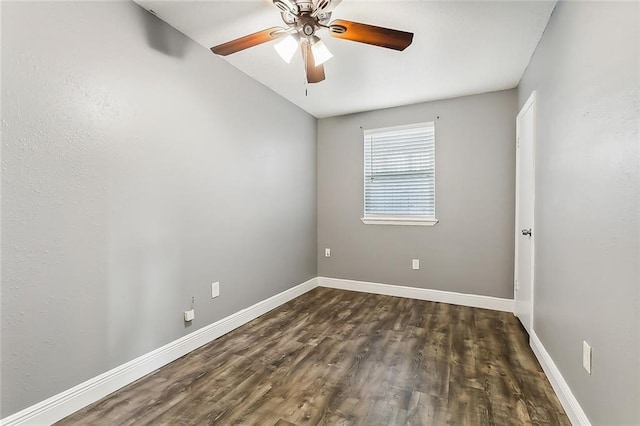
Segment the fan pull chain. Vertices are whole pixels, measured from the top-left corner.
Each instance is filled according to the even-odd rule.
[[[306,66],[308,58],[307,55],[307,51],[304,47],[300,47],[302,48],[303,64],[305,70],[304,77],[305,97],[308,97],[308,84],[306,72]],[[302,43],[301,46],[303,46]]]

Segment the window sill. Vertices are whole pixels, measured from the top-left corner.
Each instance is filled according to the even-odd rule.
[[[386,216],[381,217],[367,217],[361,218],[362,222],[367,225],[400,225],[423,226],[433,226],[438,223],[438,219],[432,218],[418,217]]]

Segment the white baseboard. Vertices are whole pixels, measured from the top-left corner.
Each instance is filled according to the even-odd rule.
[[[507,299],[485,296],[444,291],[410,287],[385,284],[351,280],[322,277],[318,277],[318,285],[324,287],[362,292],[431,301],[488,309],[499,311],[514,312],[514,301],[511,299]]]
[[[2,426],[27,425],[38,425],[51,424],[75,412],[163,366],[237,328],[281,305],[317,287],[317,277],[303,283],[204,327],[137,358],[43,401],[5,418],[0,421]]]
[[[566,413],[573,425],[591,426],[591,423],[580,405],[551,357],[534,331],[532,330],[530,337],[530,345],[533,351],[541,365],[561,403]]]

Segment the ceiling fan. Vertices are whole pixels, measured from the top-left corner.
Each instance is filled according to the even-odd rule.
[[[329,23],[333,10],[342,0],[272,0],[273,4],[280,10],[282,19],[288,28],[273,27],[212,47],[211,50],[216,54],[224,56],[276,39],[285,37],[273,47],[288,64],[300,45],[306,71],[307,83],[317,83],[325,79],[323,63],[330,59],[332,55],[317,34],[318,30],[327,29],[330,36],[341,39],[348,40],[401,51],[405,49],[412,43],[413,33],[386,28],[350,21],[337,19]]]

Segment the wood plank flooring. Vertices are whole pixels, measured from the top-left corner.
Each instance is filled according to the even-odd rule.
[[[59,425],[195,425],[216,424],[279,425],[489,425],[530,424],[571,425],[528,345],[528,337],[513,314],[430,302],[322,288],[316,289],[276,309],[62,420]]]

